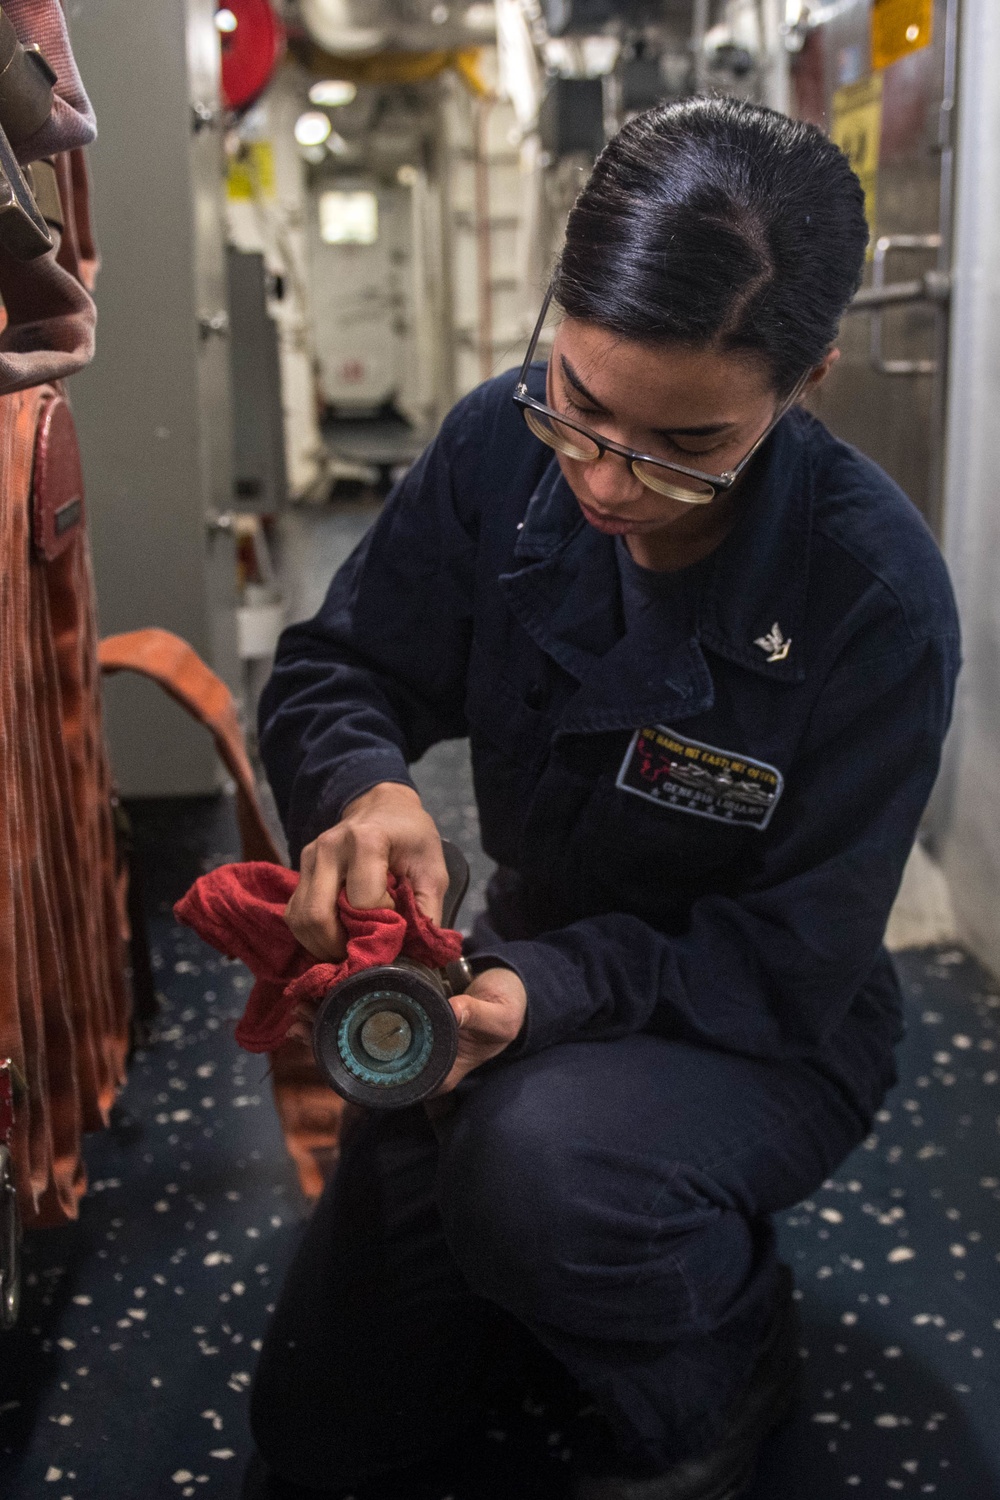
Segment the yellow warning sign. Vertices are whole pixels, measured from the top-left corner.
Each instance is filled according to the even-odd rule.
[[[875,70],[885,68],[901,58],[930,44],[933,36],[933,0],[873,0],[872,15],[872,65]]]
[[[875,236],[876,216],[876,196],[882,121],[882,75],[878,73],[835,91],[832,101],[831,139],[843,150],[860,181],[865,195],[865,213],[873,241]]]
[[[242,146],[238,155],[229,161],[227,180],[227,195],[230,200],[250,200],[263,197],[272,198],[275,193],[275,172],[273,146],[269,140],[246,143]]]

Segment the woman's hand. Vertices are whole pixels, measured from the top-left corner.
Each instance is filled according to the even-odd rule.
[[[303,849],[300,866],[300,881],[286,909],[284,918],[300,943],[319,961],[339,961],[346,953],[346,941],[337,913],[337,899],[343,887],[352,905],[360,909],[394,906],[387,888],[388,871],[410,880],[418,908],[435,922],[440,922],[444,897],[449,883],[438,830],[413,789],[397,783],[381,783],[347,805],[339,822]]]
[[[459,1025],[458,1052],[456,1063],[435,1096],[450,1092],[473,1069],[504,1051],[518,1036],[526,1014],[527,998],[524,984],[514,971],[501,967],[484,970],[471,981],[466,992],[452,998],[451,1003]]]

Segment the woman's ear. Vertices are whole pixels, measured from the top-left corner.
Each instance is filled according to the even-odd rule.
[[[841,356],[840,349],[835,347],[829,350],[823,361],[810,372],[806,384],[804,394],[808,394],[814,391],[826,378]]]

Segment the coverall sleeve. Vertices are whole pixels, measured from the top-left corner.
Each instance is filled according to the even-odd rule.
[[[346,804],[381,781],[413,785],[407,766],[436,741],[464,735],[465,678],[470,636],[476,542],[474,517],[460,514],[456,496],[476,491],[469,481],[479,441],[479,408],[475,393],[452,411],[435,439],[389,497],[377,522],[334,578],[317,617],[286,629],[280,638],[273,673],[262,695],[259,714],[261,754],[287,834],[292,861],[297,866],[302,847],[336,822]]]
[[[824,1043],[840,1023],[878,960],[888,917],[937,769],[958,667],[958,643],[954,637],[905,642],[874,653],[864,637],[840,659],[820,693],[767,837],[756,877],[739,896],[711,894],[693,902],[688,929],[678,936],[665,935],[632,915],[610,914],[587,918],[533,940],[499,942],[488,951],[521,975],[529,996],[527,1020],[513,1051],[527,1053],[567,1038],[611,1038],[644,1029],[776,1059]]]

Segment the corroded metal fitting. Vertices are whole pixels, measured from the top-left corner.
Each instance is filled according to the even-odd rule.
[[[38,131],[52,113],[53,89],[57,76],[37,46],[23,46],[10,19],[5,12],[0,11],[0,124],[15,148]]]

